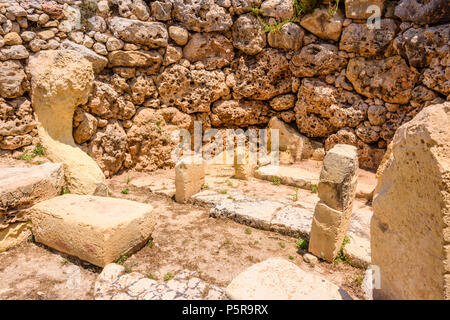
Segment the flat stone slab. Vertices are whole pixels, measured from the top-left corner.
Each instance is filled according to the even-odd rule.
[[[224,290],[214,285],[210,285],[195,277],[189,277],[189,273],[185,273],[185,277],[181,276],[177,276],[173,279],[168,281],[158,281],[150,279],[137,272],[125,273],[125,267],[115,264],[108,264],[103,270],[96,281],[94,287],[94,298],[97,300],[204,300],[219,300],[225,298]]]
[[[175,179],[157,177],[157,178],[150,176],[143,176],[136,179],[130,180],[130,184],[138,188],[148,188],[149,191],[156,194],[163,195],[170,197],[170,198],[174,196],[176,191],[175,186]]]
[[[271,221],[271,229],[280,233],[285,234],[292,236],[300,235],[303,237],[309,238],[309,235],[311,228],[313,213],[310,209],[303,208],[291,206],[286,206],[277,212],[274,217]]]
[[[0,168],[0,210],[6,210],[25,208],[30,206],[40,201],[49,199],[60,194],[64,183],[63,167],[61,163],[45,163],[41,165],[29,167],[22,167]]]
[[[72,255],[101,267],[116,260],[122,255],[130,253],[144,245],[150,237],[155,225],[155,216],[152,205],[122,199],[81,195],[68,194],[41,202],[34,206],[30,210],[32,221],[32,230],[36,241],[62,252]]]
[[[303,189],[311,190],[312,186],[318,184],[319,180],[319,172],[312,172],[302,168],[285,166],[280,166],[269,165],[258,168],[255,172],[255,178],[271,181],[273,181],[274,177],[278,177],[281,184],[296,186]]]
[[[226,289],[226,294],[233,300],[345,300],[352,300],[347,292],[325,279],[312,273],[305,272],[293,263],[283,259],[277,258],[272,258],[259,263],[255,264],[243,272],[233,279]]]

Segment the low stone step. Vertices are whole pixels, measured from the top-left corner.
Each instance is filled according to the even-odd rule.
[[[268,166],[263,166],[255,170],[255,177],[259,179],[267,180],[273,182],[275,178],[280,178],[280,183],[286,185],[295,186],[304,189],[311,190],[312,186],[318,184],[320,171],[316,172],[297,167],[266,165]]]
[[[64,177],[62,164],[58,163],[46,163],[38,166],[24,167],[12,167],[0,168],[0,252],[5,251],[15,246],[25,240],[31,234],[29,229],[27,209],[38,202],[52,198],[60,194],[64,183]]]
[[[304,271],[293,263],[279,258],[272,258],[251,266],[233,279],[226,289],[226,293],[232,300],[352,300],[351,296],[341,288],[327,280],[313,273]]]
[[[34,206],[30,210],[32,221],[32,231],[37,241],[57,250],[79,258],[101,267],[116,260],[123,255],[127,255],[140,248],[149,240],[155,224],[155,216],[152,205],[122,199],[93,196],[68,194],[41,202]]]

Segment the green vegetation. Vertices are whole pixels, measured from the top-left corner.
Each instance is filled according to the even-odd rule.
[[[350,239],[346,236],[345,235],[343,242],[339,251],[334,261],[335,264],[337,264],[341,262],[348,264],[349,264],[349,260],[348,259],[345,255],[343,251],[346,244],[347,245],[350,241]]]
[[[219,191],[221,192],[219,193],[223,194],[227,194],[227,190],[223,189]]]
[[[35,157],[40,156],[44,156],[45,154],[45,150],[43,146],[39,143],[38,143],[31,152],[25,153],[20,156],[20,159],[26,161],[30,161]]]
[[[130,189],[126,188],[120,191],[122,192],[120,193],[125,194],[129,194],[129,190]]]
[[[61,191],[61,195],[68,194],[70,193],[70,191],[67,187],[63,187]]]
[[[245,234],[250,235],[252,232],[253,231],[249,228],[246,228],[245,230]]]
[[[169,272],[165,274],[163,279],[165,280],[163,281],[168,281],[172,279],[174,278],[172,277],[174,277],[172,273]]]
[[[294,257],[290,255],[289,258],[289,260],[294,260]]]
[[[285,243],[281,242],[279,242],[279,246],[284,249],[286,247]]]
[[[272,184],[275,185],[280,185],[281,183],[281,178],[274,176],[272,179]]]
[[[295,193],[293,199],[294,202],[297,202],[298,200],[298,193],[299,189],[297,186],[295,189]]]
[[[300,236],[298,236],[298,239],[296,243],[297,248],[301,249],[302,250],[307,250],[309,246],[309,243],[307,239],[304,239]]]
[[[123,255],[117,259],[116,262],[116,263],[121,265],[122,264],[128,259],[128,256],[127,255]]]
[[[147,276],[149,278],[153,280],[157,280],[158,279],[157,276],[150,272]]]
[[[154,243],[152,239],[151,239],[147,242],[147,246],[149,247],[153,247]]]
[[[318,186],[316,185],[312,185],[311,188],[311,192],[313,193],[317,193],[318,191]]]

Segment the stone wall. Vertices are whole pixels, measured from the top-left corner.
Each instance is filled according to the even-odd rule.
[[[324,142],[327,150],[339,142],[358,146],[360,167],[376,168],[397,128],[414,117],[424,107],[447,100],[450,92],[449,11],[446,0],[435,0],[424,5],[414,0],[389,1],[342,1],[332,17],[327,3],[309,14],[297,15],[298,0],[163,0],[159,1],[135,0],[54,0],[0,0],[0,149],[17,154],[38,141],[34,115],[30,103],[30,76],[27,70],[28,57],[39,51],[50,49],[68,49],[78,51],[92,62],[96,75],[94,86],[87,104],[80,106],[75,113],[73,133],[76,143],[95,159],[108,177],[123,168],[150,170],[171,164],[170,153],[173,144],[169,134],[176,128],[192,129],[194,120],[202,121],[204,130],[210,128],[265,127],[273,115],[298,128],[299,132],[313,139]],[[379,29],[368,29],[366,7],[372,4],[380,5],[383,13]]]

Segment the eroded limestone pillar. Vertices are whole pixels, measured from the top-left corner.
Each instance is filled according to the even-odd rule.
[[[205,182],[205,163],[201,156],[188,156],[181,159],[175,166],[175,184],[176,188],[175,199],[178,202],[183,203],[187,201],[191,196],[201,191],[201,189]]]
[[[91,63],[84,58],[81,54],[74,51],[64,50],[51,50],[40,52],[30,57],[28,67],[32,77],[31,82],[32,89],[31,93],[32,105],[38,120],[37,128],[42,145],[45,147],[47,156],[51,161],[63,163],[66,182],[71,193],[82,194],[93,194],[106,195],[107,190],[104,175],[94,160],[76,146],[72,136],[73,118],[74,111],[76,106],[86,103],[93,83],[94,75]]]
[[[417,114],[415,118],[398,129],[377,174],[378,181],[373,200],[374,213],[371,222],[371,250],[372,264],[379,267],[381,284],[379,288],[374,290],[374,299],[450,299],[450,102],[427,107]]]
[[[334,261],[343,241],[347,231],[353,208],[353,202],[356,192],[357,181],[358,159],[357,151],[356,147],[350,145],[338,144],[328,151],[324,159],[318,187],[318,193],[320,200],[316,206],[310,234],[309,251],[318,257],[330,262]]]

